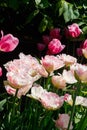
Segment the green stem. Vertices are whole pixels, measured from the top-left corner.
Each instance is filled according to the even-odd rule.
[[[18,89],[17,89],[14,97],[13,98],[13,104],[11,113],[10,124],[10,129],[12,130],[13,126],[13,121],[15,116],[16,108],[15,104],[17,95]]]
[[[68,127],[68,129],[66,130],[69,130],[71,122],[73,119],[74,114],[75,110],[75,102],[77,94],[79,93],[80,87],[79,83],[75,86],[77,86],[77,90],[75,92],[73,99],[73,104],[71,113],[69,122]]]

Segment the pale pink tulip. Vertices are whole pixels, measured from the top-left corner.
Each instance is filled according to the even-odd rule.
[[[85,97],[80,96],[76,96],[75,105],[77,105],[75,106],[80,105],[84,107],[87,107],[87,98]],[[72,106],[73,104],[73,102],[72,95],[71,95],[67,93],[64,95],[64,101],[68,103],[68,104]]]
[[[19,56],[20,58],[21,59],[16,59],[7,63],[4,65],[7,70],[8,71],[6,77],[7,75],[7,79],[13,86],[17,86],[19,88],[22,86],[26,86],[32,82],[36,81],[37,80],[42,76],[47,77],[48,75],[48,74],[44,68],[39,62],[38,60],[30,55],[25,55],[22,53],[21,52]]]
[[[27,93],[31,88],[33,83],[31,81],[30,84],[26,85],[27,86],[22,86],[22,87],[18,89],[17,96],[19,98],[21,98],[22,95],[26,95]]]
[[[28,97],[33,98],[39,101],[40,101],[42,94],[48,90],[44,89],[43,88],[43,87],[38,84],[34,83],[31,89],[31,94],[27,94]]]
[[[66,83],[71,84],[73,84],[77,82],[77,81],[72,71],[70,70],[68,70],[68,71],[64,69],[62,74],[64,79],[66,82]]]
[[[59,89],[64,89],[66,86],[66,82],[62,75],[56,75],[52,76],[52,80],[51,78],[52,83],[54,86],[55,87]]]
[[[44,108],[52,110],[58,109],[63,105],[64,99],[63,98],[58,96],[56,93],[50,92],[49,92],[45,89],[44,89],[39,85],[34,85],[31,89],[31,94],[26,95],[32,98],[34,98],[39,101],[40,101]]]
[[[62,54],[58,55],[57,55],[59,59],[63,61],[66,66],[69,66],[77,62],[77,59],[74,57],[70,55]]]
[[[77,79],[77,80],[79,79],[79,80],[81,80],[81,82],[83,82],[83,83],[87,83],[87,66],[86,65],[82,65],[82,64],[75,64],[75,65],[73,65],[70,67],[71,71],[74,73]],[[75,73],[74,72],[75,72]]]
[[[70,118],[71,117],[67,114],[59,114],[59,116],[57,120],[55,122],[55,126],[61,130],[67,130]],[[73,128],[72,123],[71,121],[70,128],[69,130],[72,130]]]
[[[19,43],[19,42],[18,38],[14,37],[12,34],[8,34],[4,36],[3,35],[3,31],[1,31],[2,36],[0,42],[0,50],[4,52],[8,52],[12,51],[16,48]]]
[[[15,96],[16,92],[17,90],[17,95],[16,96],[19,98],[21,98],[21,96],[26,94],[32,86],[32,83],[27,86],[23,86],[20,88],[16,88],[18,89],[11,87],[13,86],[9,86],[11,85],[7,82],[8,84],[5,85],[4,83],[5,87],[5,88],[8,94]]]
[[[80,105],[86,107],[87,107],[87,98],[86,97],[78,96],[76,98],[75,105]]]
[[[42,58],[40,62],[41,62],[41,63],[48,72],[54,72],[52,71],[57,70],[63,67],[64,67],[64,65],[63,61],[62,61],[58,58],[56,56],[48,55],[47,55],[43,58]]]
[[[64,101],[62,97],[59,97],[56,93],[50,92],[46,92],[42,94],[40,101],[45,108],[51,110],[59,109],[63,104]]]

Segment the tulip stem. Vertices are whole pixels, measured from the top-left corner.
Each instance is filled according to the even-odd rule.
[[[73,119],[74,114],[75,110],[75,103],[76,97],[79,92],[80,88],[80,86],[77,82],[77,90],[76,90],[74,95],[73,98],[73,104],[71,112],[70,118],[67,130],[69,130],[71,122]]]

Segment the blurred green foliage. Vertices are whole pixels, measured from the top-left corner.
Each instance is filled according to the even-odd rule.
[[[87,33],[87,26],[86,28],[87,22],[87,2],[86,0],[80,1],[82,0],[79,0],[79,2],[76,0],[77,1],[71,0],[72,1],[64,0],[53,0],[55,1],[49,0],[12,0],[0,0],[0,28],[9,31],[17,31],[21,32],[21,30],[24,30],[29,31],[28,29],[32,30],[33,31],[38,31],[41,33],[45,31],[50,28],[55,27],[63,27],[71,22],[76,22],[81,26],[82,26],[84,32]]]

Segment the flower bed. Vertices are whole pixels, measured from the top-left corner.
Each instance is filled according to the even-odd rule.
[[[66,44],[62,44],[64,36],[68,41],[74,42],[78,41],[83,33],[77,24],[75,23],[71,25],[64,29],[65,34],[61,35],[60,33],[60,29],[56,28],[51,30],[48,36],[43,36],[43,43],[36,44],[40,53],[45,50],[45,56],[40,55],[40,58],[32,56],[31,54],[27,54],[27,55],[22,52],[19,54],[19,58],[14,59],[4,64],[3,66],[6,70],[6,80],[3,80],[4,84],[5,92],[1,95],[2,99],[0,103],[1,116],[3,120],[1,120],[0,125],[1,130],[9,129],[22,130],[26,129],[27,130],[38,130],[38,129],[42,130],[46,129],[53,130],[86,130],[87,128],[87,71],[87,65],[80,58],[87,58],[87,44],[86,39],[83,41],[81,41],[81,45],[77,48],[74,48],[75,55],[70,52],[63,53],[64,49],[66,50],[67,46],[71,47]],[[19,40],[10,34],[3,36],[3,32],[2,37],[0,43],[0,47],[1,51],[7,52],[12,51],[15,49],[19,42]],[[2,75],[2,70],[1,68],[0,75]]]

